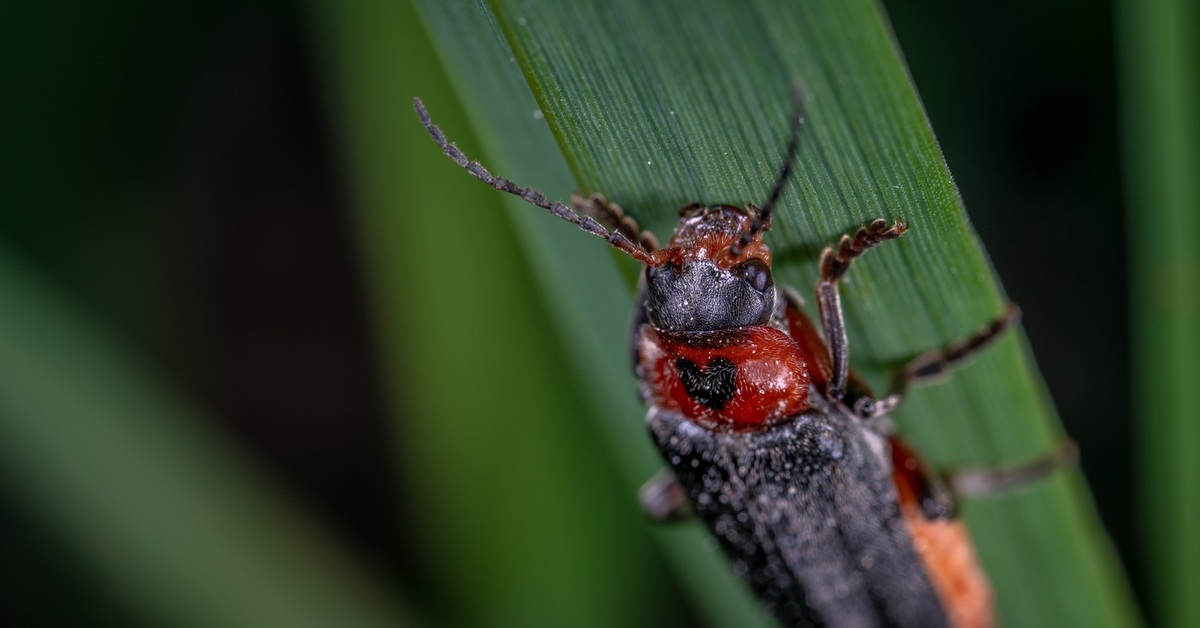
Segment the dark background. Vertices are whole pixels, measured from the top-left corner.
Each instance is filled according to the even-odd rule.
[[[381,376],[373,342],[353,216],[318,58],[303,6],[285,2],[156,3],[121,0],[66,11],[24,1],[0,7],[3,171],[0,175],[0,243],[68,295],[78,307],[119,337],[231,434],[316,517],[412,596],[423,611],[444,602],[410,559],[414,542],[403,533],[415,507],[396,478]],[[887,3],[896,34],[972,218],[1010,297],[1023,307],[1025,329],[1068,432],[1081,443],[1083,465],[1104,522],[1127,565],[1137,567],[1132,521],[1124,215],[1117,142],[1112,25],[1105,5],[1067,1],[1039,3],[1037,21],[1017,6],[926,1]],[[0,492],[0,616],[43,625],[127,625],[141,616],[127,601],[113,599],[88,566],[21,504]]]

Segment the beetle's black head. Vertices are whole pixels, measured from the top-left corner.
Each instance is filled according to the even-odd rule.
[[[647,266],[645,274],[645,307],[649,323],[664,331],[707,331],[766,324],[774,310],[775,294],[770,267],[770,251],[763,241],[761,232],[755,233],[748,243],[742,242],[758,208],[751,206],[748,212],[729,205],[708,208],[690,209],[684,214],[668,247],[659,252],[660,263]]]

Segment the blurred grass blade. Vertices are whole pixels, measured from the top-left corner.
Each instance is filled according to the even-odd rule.
[[[151,625],[214,627],[247,626],[397,626],[407,622],[393,599],[332,541],[230,452],[232,447],[204,429],[199,413],[172,394],[160,380],[76,312],[5,250],[0,251],[0,427],[0,483],[22,508],[54,532],[96,572],[92,575]]]
[[[1200,368],[1200,251],[1195,242],[1200,233],[1200,125],[1197,121],[1200,94],[1200,7],[1188,0],[1125,1],[1118,3],[1125,155],[1124,161],[1128,177],[1132,294],[1133,348],[1139,442],[1141,525],[1147,557],[1144,564],[1153,619],[1163,626],[1192,626],[1200,624],[1200,513],[1200,456],[1200,425],[1196,413],[1200,398],[1194,379]]]

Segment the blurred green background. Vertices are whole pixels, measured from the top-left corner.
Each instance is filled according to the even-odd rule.
[[[413,187],[413,201],[383,222],[355,210],[373,191],[361,185],[341,141],[356,125],[336,90],[354,59],[336,46],[360,29],[388,28],[411,94],[451,100],[451,87],[411,6],[396,4],[381,24],[334,23],[325,3],[251,2],[157,3],[117,0],[68,9],[21,1],[0,7],[0,144],[0,562],[0,621],[7,625],[521,625],[570,617],[575,624],[689,625],[703,620],[672,575],[608,449],[565,363],[571,351],[549,330],[556,306],[539,295],[497,195],[434,162],[444,161],[408,109],[395,111],[397,134],[379,134],[391,175]],[[1010,297],[1024,308],[1024,325],[1067,431],[1078,441],[1099,512],[1142,597],[1151,589],[1134,482],[1130,323],[1131,262],[1118,129],[1117,36],[1111,6],[1065,0],[1020,7],[931,1],[886,3],[896,35],[973,220]],[[462,110],[439,109],[436,118],[470,154],[479,153]]]

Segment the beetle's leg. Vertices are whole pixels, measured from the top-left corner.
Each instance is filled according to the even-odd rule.
[[[1009,303],[1004,313],[996,318],[967,338],[952,343],[943,348],[927,352],[909,361],[901,367],[892,371],[889,384],[889,398],[895,398],[892,407],[899,404],[911,385],[927,383],[938,380],[946,375],[950,369],[963,363],[973,355],[991,344],[1019,322],[1020,310],[1015,304]]]
[[[571,197],[572,206],[578,211],[592,217],[603,225],[614,231],[618,231],[631,240],[637,242],[645,249],[649,251],[656,251],[659,247],[657,239],[650,231],[640,231],[637,222],[631,217],[625,214],[622,208],[615,203],[609,201],[602,195],[598,193],[586,198],[575,192]]]
[[[1078,447],[1075,442],[1069,439],[1063,439],[1054,451],[1039,458],[1017,465],[988,468],[963,468],[953,470],[945,474],[946,481],[956,495],[988,496],[1018,488],[1044,477],[1061,468],[1075,463],[1078,458]]]
[[[879,417],[890,413],[901,404],[911,385],[929,383],[945,376],[951,368],[960,365],[976,353],[1003,336],[1004,332],[1016,325],[1020,317],[1020,309],[1010,302],[1004,313],[967,338],[952,343],[943,348],[924,353],[892,371],[889,378],[889,394],[881,399],[876,399],[866,395],[854,398],[853,408],[856,414],[865,419]]]
[[[1013,489],[1037,480],[1077,460],[1078,450],[1076,444],[1068,439],[1061,442],[1053,452],[1028,462],[1011,466],[988,468],[962,468],[943,473],[933,481],[932,475],[897,437],[892,436],[893,462],[897,475],[902,468],[926,476],[925,486],[931,487],[927,500],[917,491],[923,511],[927,516],[940,505],[949,513],[953,513],[953,495],[987,496]],[[977,352],[988,346],[1017,324],[1020,318],[1020,309],[1010,302],[1004,313],[970,336],[940,349],[921,354],[892,372],[890,384],[891,394],[877,401],[866,396],[855,401],[855,411],[866,418],[884,415],[898,407],[911,384],[928,383],[946,375],[950,369],[963,363]],[[938,486],[943,488],[939,497]],[[948,494],[952,500],[945,501]]]
[[[859,228],[853,237],[843,236],[837,247],[827,247],[822,253],[820,260],[820,278],[817,288],[817,296],[820,313],[832,362],[832,381],[828,391],[831,397],[840,398],[844,395],[849,371],[849,352],[838,284],[840,279],[850,267],[854,259],[867,250],[885,241],[899,237],[908,229],[901,220],[889,227],[885,219],[876,219],[867,226]]]
[[[685,490],[673,473],[668,469],[663,469],[650,478],[639,490],[639,500],[645,514],[653,520],[661,522],[671,522],[685,520],[691,517],[693,513]]]
[[[1038,480],[1061,468],[1076,462],[1078,458],[1078,447],[1073,441],[1065,438],[1053,452],[1039,458],[1017,465],[988,468],[961,468],[938,474],[929,469],[921,458],[899,437],[893,435],[889,438],[893,467],[893,479],[903,503],[915,503],[925,519],[951,519],[957,515],[956,498],[960,496],[986,497],[1019,488]]]

